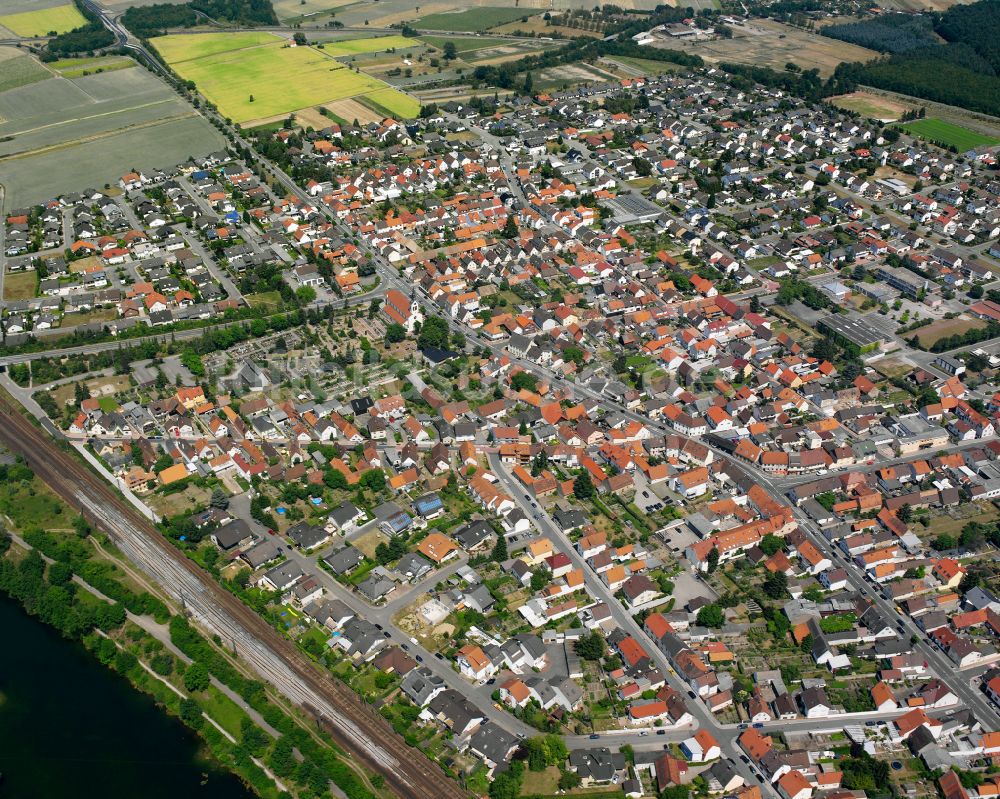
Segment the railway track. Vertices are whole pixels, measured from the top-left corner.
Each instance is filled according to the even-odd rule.
[[[320,669],[260,617],[215,582],[165,540],[151,523],[116,495],[106,483],[60,449],[8,401],[0,397],[0,441],[12,451],[22,455],[34,471],[50,488],[97,526],[106,531],[124,555],[151,576],[204,626],[234,646],[241,660],[249,665],[266,681],[313,716],[344,750],[384,778],[387,786],[401,799],[468,799],[468,795],[421,752],[407,745],[385,720],[366,704],[348,687]]]

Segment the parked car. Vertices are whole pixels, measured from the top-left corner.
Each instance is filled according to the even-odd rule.
[[[594,733],[589,736],[589,739],[594,740],[601,738],[599,734]]]

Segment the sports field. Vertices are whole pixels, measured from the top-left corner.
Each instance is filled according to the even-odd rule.
[[[45,36],[52,32],[63,33],[86,24],[86,20],[73,4],[67,4],[49,8],[4,15],[0,16],[0,25],[21,37],[30,37]]]
[[[181,77],[192,82],[226,116],[239,123],[269,119],[305,108],[353,97],[363,101],[369,94],[377,105],[401,117],[413,116],[420,110],[417,102],[380,80],[345,67],[334,56],[373,52],[395,46],[402,47],[417,43],[399,36],[328,43],[321,49],[291,46],[285,40],[272,36],[254,40],[256,33],[215,33],[194,36],[184,35],[158,37],[152,41],[160,53]]]
[[[894,121],[913,107],[900,102],[867,92],[857,91],[852,93],[828,98],[827,101],[840,108],[858,113],[870,118],[886,121]]]
[[[419,18],[413,23],[415,27],[428,30],[461,31],[481,32],[531,15],[531,11],[518,8],[491,6],[486,6],[457,12],[432,14]]]
[[[912,134],[929,141],[947,146],[955,146],[960,152],[979,147],[997,145],[1000,140],[987,136],[957,125],[939,119],[930,118],[912,121],[901,126]]]

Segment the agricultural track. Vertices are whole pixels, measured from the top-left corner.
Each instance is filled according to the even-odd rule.
[[[0,397],[0,443],[24,457],[35,473],[57,494],[110,536],[118,548],[185,607],[197,621],[235,648],[241,661],[248,664],[278,691],[310,713],[344,750],[384,778],[387,785],[401,799],[467,799],[468,795],[421,752],[408,746],[383,718],[373,711],[351,689],[320,669],[261,618],[215,582],[165,540],[152,523],[113,492],[107,484],[58,447],[7,400]]]

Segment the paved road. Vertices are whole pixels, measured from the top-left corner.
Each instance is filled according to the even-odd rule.
[[[832,562],[847,566],[848,579],[853,588],[868,598],[881,612],[886,619],[901,626],[900,634],[906,638],[917,638],[913,649],[925,658],[939,678],[946,682],[965,707],[972,709],[981,721],[993,729],[1000,728],[1000,715],[984,695],[970,687],[968,679],[958,670],[956,665],[939,650],[931,645],[920,630],[908,615],[899,612],[896,606],[888,600],[841,554],[836,553],[833,548],[819,532],[814,523],[797,507],[793,511],[801,527],[812,541]]]
[[[740,761],[734,734],[727,734],[702,701],[689,699],[690,686],[676,674],[667,658],[586,562],[565,533],[555,523],[544,509],[528,499],[524,489],[507,471],[497,454],[492,454],[489,459],[492,471],[521,509],[556,546],[569,557],[574,567],[582,570],[587,589],[593,597],[606,603],[617,625],[638,640],[660,670],[667,682],[683,696],[688,710],[695,719],[695,726],[713,731],[726,755],[732,758],[734,766],[750,784],[755,781],[747,765]],[[645,738],[635,735],[614,736],[615,743],[645,742]],[[693,728],[688,730],[688,734],[693,733]]]

